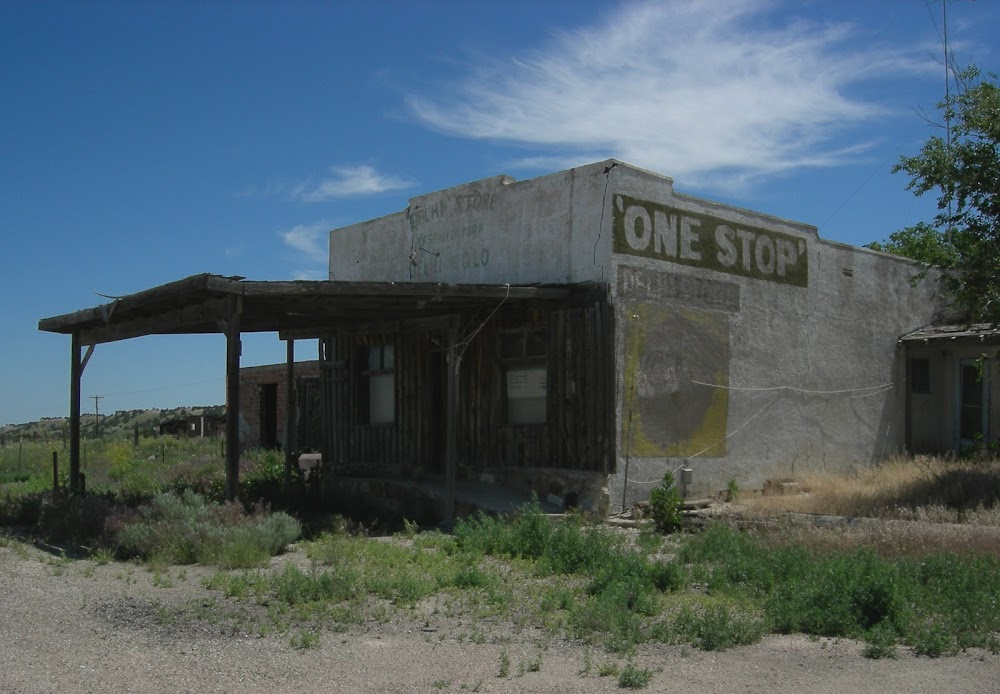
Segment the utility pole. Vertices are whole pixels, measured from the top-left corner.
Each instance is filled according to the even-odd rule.
[[[91,396],[95,401],[95,413],[96,427],[95,438],[100,438],[100,429],[99,406],[99,400],[105,396],[94,395],[96,396]]]

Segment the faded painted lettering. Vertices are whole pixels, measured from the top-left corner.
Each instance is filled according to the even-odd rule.
[[[613,223],[615,252],[705,268],[722,272],[802,287],[808,286],[808,260],[806,240],[789,234],[765,229],[738,225],[702,214],[674,209],[655,203],[616,194]]]
[[[655,253],[662,254],[672,257],[676,255],[675,251],[677,244],[677,215],[667,215],[657,209],[654,213],[654,225]]]
[[[431,203],[415,206],[408,209],[407,216],[411,230],[415,230],[419,227],[433,221],[441,221],[453,216],[473,212],[478,213],[491,212],[496,209],[497,195],[493,193],[476,192],[472,193],[449,196],[442,196]]]
[[[702,225],[700,221],[683,215],[681,219],[680,250],[680,258],[698,261],[696,260],[701,260],[701,253],[697,250],[696,246],[699,240],[699,235],[691,228]]]
[[[625,233],[627,241],[630,247],[640,251],[645,250],[649,245],[650,240],[652,236],[652,227],[649,216],[646,210],[639,206],[632,206],[625,213]]]
[[[650,301],[683,305],[698,308],[735,312],[740,311],[740,287],[736,282],[715,280],[702,277],[660,272],[624,265],[618,265],[618,294],[629,301]]]
[[[487,266],[489,262],[489,249],[483,248],[478,251],[465,250],[462,254],[461,265],[462,269],[476,269]]]

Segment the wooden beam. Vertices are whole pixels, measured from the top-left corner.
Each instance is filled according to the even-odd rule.
[[[80,338],[78,333],[73,333],[71,339],[70,404],[70,475],[69,485],[71,493],[76,493],[80,491],[80,449],[81,389],[82,367]]]
[[[294,340],[290,339],[286,341],[286,403],[284,449],[285,459],[284,482],[286,490],[290,487],[292,479],[292,472],[295,453],[297,428],[295,424],[295,408],[296,402],[294,384]]]
[[[458,434],[457,417],[459,381],[461,357],[458,344],[460,325],[460,316],[453,316],[449,325],[448,338],[446,388],[446,460],[445,523],[453,524],[455,516],[457,452],[457,438]]]
[[[104,324],[106,315],[110,317],[112,310],[117,313],[130,311],[157,301],[179,303],[185,296],[189,296],[205,289],[209,274],[199,274],[122,297],[103,305],[53,317],[39,320],[39,329],[43,331],[68,333],[93,324]]]
[[[235,295],[229,298],[229,313],[226,325],[227,351],[226,366],[226,402],[227,408],[226,431],[226,497],[228,501],[237,501],[239,494],[239,469],[240,449],[239,432],[240,410],[239,404],[240,392],[240,357],[241,353],[240,324],[243,298]]]
[[[218,321],[227,320],[229,309],[229,300],[225,298],[218,298],[207,301],[147,315],[122,320],[110,325],[102,325],[85,328],[80,330],[82,344],[100,344],[153,334],[198,333],[211,333],[218,332]]]
[[[80,371],[81,377],[95,349],[95,345],[90,344],[80,363]]]

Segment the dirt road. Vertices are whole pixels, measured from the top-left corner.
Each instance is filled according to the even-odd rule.
[[[324,632],[316,643],[291,645],[295,633],[245,634],[239,612],[250,608],[205,588],[202,581],[214,571],[198,567],[174,568],[158,576],[137,565],[63,560],[39,549],[10,541],[0,548],[0,692],[582,692],[621,691],[617,675],[599,676],[601,669],[624,668],[630,660],[530,629],[519,631],[514,625],[457,623],[430,630],[417,614],[409,613],[354,627],[345,633]],[[643,647],[630,662],[654,673],[646,691],[722,692],[1000,692],[1000,656],[978,651],[940,659],[916,658],[902,648],[896,660],[871,661],[861,657],[861,644],[844,640],[772,637],[758,644],[721,653],[701,652],[688,647]]]

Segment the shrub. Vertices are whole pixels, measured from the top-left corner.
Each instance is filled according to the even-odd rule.
[[[653,671],[646,669],[640,669],[630,662],[621,672],[619,676],[618,684],[620,688],[639,689],[644,689],[651,683],[653,676]]]
[[[282,452],[273,450],[260,450],[250,453],[251,467],[243,477],[242,485],[242,493],[245,498],[251,500],[265,500],[271,502],[279,501],[284,481],[284,457]]]
[[[776,586],[769,603],[769,609],[778,632],[789,633],[798,631],[825,636],[843,636],[858,637],[879,623],[886,622],[898,631],[906,622],[905,605],[900,589],[899,567],[890,562],[879,558],[869,551],[860,551],[851,554],[815,559],[805,564],[801,575],[790,577]]]
[[[897,654],[896,646],[897,634],[890,624],[883,622],[871,628],[865,635],[865,646],[863,652],[864,657],[871,659],[896,658]]]
[[[214,564],[236,568],[262,565],[300,535],[301,527],[298,521],[283,513],[246,515],[236,504],[222,505],[208,503],[198,494],[186,492],[179,496],[169,493],[159,494],[134,518],[119,519],[116,535],[119,553],[126,557],[137,556],[148,560],[153,557],[181,564],[191,563]]]
[[[107,495],[85,494],[69,496],[59,493],[45,493],[38,496],[37,518],[35,529],[39,535],[51,541],[65,541],[85,543],[97,540],[102,537],[107,519],[114,509],[113,499]]]
[[[935,658],[947,654],[952,653],[957,650],[954,638],[940,621],[933,620],[916,628],[908,640],[916,655]]]
[[[674,485],[673,473],[667,472],[664,476],[660,485],[652,490],[650,498],[650,508],[655,527],[661,532],[667,534],[680,530],[682,521],[682,499],[680,493]]]
[[[304,604],[325,601],[340,602],[353,599],[360,595],[361,585],[360,577],[355,571],[345,568],[332,571],[312,571],[305,573],[293,564],[288,564],[282,573],[271,579],[271,592],[283,602],[289,605]]]
[[[737,646],[759,642],[766,630],[765,623],[759,618],[746,614],[731,611],[725,605],[717,605],[698,612],[686,607],[682,609],[675,620],[675,628],[681,638],[706,651],[721,651]]]

